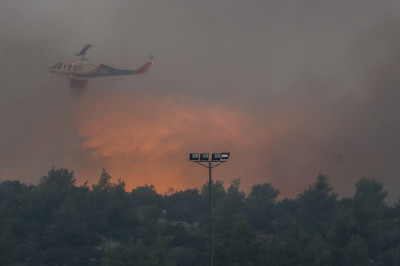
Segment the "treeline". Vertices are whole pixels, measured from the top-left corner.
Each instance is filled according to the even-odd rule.
[[[208,235],[208,183],[201,190],[191,189],[181,191],[171,191],[164,195],[157,194],[153,186],[141,186],[127,193],[123,180],[112,184],[110,175],[104,170],[97,184],[77,186],[73,172],[66,169],[53,169],[36,185],[28,185],[15,181],[3,181],[0,185],[0,265],[186,265],[209,265]],[[235,179],[226,190],[219,180],[212,185],[213,201],[213,233],[214,265],[346,265],[400,265],[400,201],[395,206],[387,206],[384,200],[387,194],[383,189],[383,185],[372,179],[361,178],[356,185],[356,191],[352,198],[339,199],[325,176],[319,175],[314,183],[295,199],[276,200],[280,192],[269,183],[254,185],[247,197],[240,189],[240,181]]]

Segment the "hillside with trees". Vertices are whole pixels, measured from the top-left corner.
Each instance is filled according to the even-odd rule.
[[[16,181],[4,181],[0,183],[0,265],[147,265],[208,265],[208,183],[200,189],[189,189],[181,191],[171,191],[163,195],[157,193],[152,185],[141,186],[127,192],[123,180],[111,183],[111,177],[104,169],[97,184],[77,186],[73,171],[66,169],[53,169],[36,185],[29,185]],[[393,206],[389,206],[384,202],[387,195],[382,184],[373,179],[361,178],[355,185],[355,193],[352,198],[339,199],[326,177],[320,174],[313,183],[295,199],[277,200],[279,191],[270,184],[255,184],[247,196],[240,188],[240,180],[235,180],[225,188],[221,180],[212,184],[213,202],[212,200],[214,265],[287,265],[350,265],[400,265],[400,200]]]

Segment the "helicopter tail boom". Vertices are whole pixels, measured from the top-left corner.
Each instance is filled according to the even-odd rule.
[[[135,71],[133,74],[143,74],[150,68],[153,63],[154,62],[149,61],[147,62]]]

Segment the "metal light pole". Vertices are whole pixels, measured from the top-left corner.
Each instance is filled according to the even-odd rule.
[[[221,153],[216,153],[212,154],[211,160],[208,153],[202,153],[199,158],[199,153],[191,153],[189,160],[207,168],[208,168],[209,172],[209,186],[208,184],[209,192],[209,249],[210,265],[213,266],[213,261],[212,228],[212,168],[216,167],[223,163],[224,163],[228,160],[230,156],[230,152],[225,152]],[[204,164],[207,163],[209,164]]]

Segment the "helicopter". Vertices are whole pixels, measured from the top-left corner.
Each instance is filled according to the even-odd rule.
[[[89,79],[99,77],[112,76],[129,75],[144,74],[151,66],[153,64],[154,56],[150,54],[148,61],[136,70],[132,70],[118,69],[112,67],[104,64],[97,65],[91,64],[86,56],[86,51],[94,45],[86,44],[79,53],[75,54],[75,60],[70,63],[66,63],[60,62],[55,64],[49,68],[49,72],[53,73],[67,76],[70,81],[70,86],[73,88],[85,88],[87,84]]]

